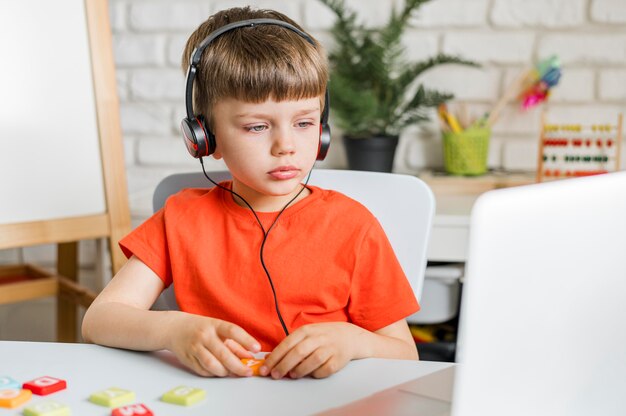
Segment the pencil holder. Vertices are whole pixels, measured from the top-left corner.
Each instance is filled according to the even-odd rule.
[[[445,168],[448,173],[459,175],[479,175],[487,172],[487,161],[489,141],[491,133],[490,129],[486,127],[470,127],[459,133],[449,132],[443,132],[443,148]]]

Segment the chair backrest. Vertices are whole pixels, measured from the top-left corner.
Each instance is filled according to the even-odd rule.
[[[338,191],[358,201],[368,208],[379,221],[386,233],[409,281],[416,297],[420,300],[426,264],[426,254],[435,206],[434,197],[429,187],[422,181],[414,176],[386,173],[343,170],[316,169],[312,172],[309,184]],[[176,174],[166,177],[157,185],[153,197],[153,207],[155,211],[161,208],[169,196],[184,188],[208,188],[213,185],[200,172]],[[156,308],[176,309],[177,307],[171,290],[166,289]],[[229,172],[225,171],[209,172],[210,178],[217,182],[231,178]],[[412,316],[407,321],[412,322]]]

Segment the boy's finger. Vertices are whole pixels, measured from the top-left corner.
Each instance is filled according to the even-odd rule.
[[[243,347],[237,342],[231,339],[225,339],[224,343],[232,352],[240,358],[254,358],[254,355]]]
[[[263,365],[260,370],[260,375],[267,375],[280,363],[282,363],[285,358],[298,344],[302,342],[305,337],[303,331],[296,331],[287,337],[267,356]]]
[[[325,378],[335,373],[344,367],[346,363],[342,365],[338,365],[332,358],[327,360],[324,364],[317,369],[311,373],[312,377],[317,378]]]
[[[214,377],[214,374],[211,373],[203,367],[199,360],[196,356],[191,356],[190,359],[192,361],[191,366],[192,370],[196,372],[198,375],[206,377]]]
[[[292,339],[294,338],[290,338],[295,334],[292,333],[279,344],[265,357],[265,361],[263,365],[260,370],[261,375],[268,375],[275,365],[281,361],[286,353],[291,349]]]
[[[332,358],[328,350],[329,349],[317,348],[312,353],[293,368],[289,372],[289,377],[295,379],[307,376],[317,370],[324,365],[328,361]]]
[[[223,343],[219,340],[213,343],[210,348],[216,359],[224,366],[226,370],[235,375],[245,377],[252,375],[252,370],[242,363],[240,359]]]
[[[248,350],[254,352],[252,353],[260,352],[261,347],[257,340],[255,339],[242,328],[236,325],[223,321],[217,328],[217,332],[221,339],[231,339],[237,342],[243,347]]]
[[[228,371],[222,364],[209,350],[205,349],[199,349],[194,356],[200,367],[211,375],[221,377],[228,375]]]
[[[270,373],[272,378],[279,379],[287,375],[318,349],[318,343],[313,339],[309,338],[305,338],[291,349],[284,356],[273,368]]]

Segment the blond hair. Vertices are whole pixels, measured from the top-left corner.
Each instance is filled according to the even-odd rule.
[[[194,83],[194,111],[205,116],[206,121],[212,126],[211,109],[215,103],[224,98],[233,98],[243,101],[257,103],[272,99],[277,101],[292,100],[321,97],[321,105],[324,105],[323,97],[328,81],[328,64],[325,52],[319,43],[311,37],[315,46],[298,34],[282,26],[265,24],[231,30],[216,38],[203,52]],[[187,71],[193,50],[212,32],[226,24],[247,19],[268,18],[284,21],[302,30],[295,22],[283,14],[272,10],[254,10],[249,7],[225,9],[211,16],[195,30],[188,40],[182,58],[182,69]]]

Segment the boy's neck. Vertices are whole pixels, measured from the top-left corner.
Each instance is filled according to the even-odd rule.
[[[242,195],[254,210],[256,212],[278,212],[284,209],[287,204],[291,206],[295,204],[310,195],[311,191],[303,185],[299,185],[291,194],[277,196],[260,194],[250,195]],[[236,204],[245,208],[250,208],[243,201],[241,198],[233,194],[232,196],[233,200]],[[233,182],[233,191],[239,193],[236,188]]]

